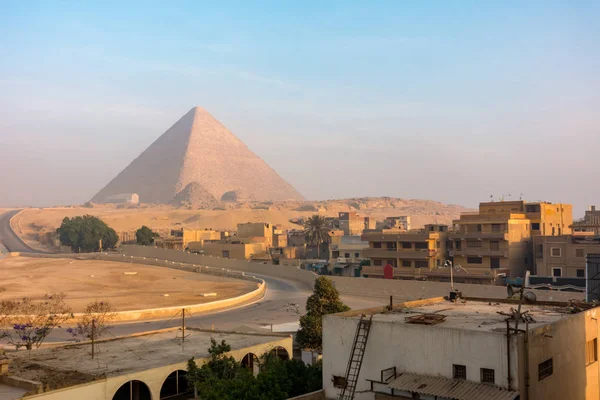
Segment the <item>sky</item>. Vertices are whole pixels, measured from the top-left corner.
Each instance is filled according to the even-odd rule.
[[[203,106],[309,200],[371,196],[429,199],[472,207],[493,197],[574,203],[576,216],[589,204],[600,204],[600,23],[600,0],[575,2],[533,1],[391,1],[213,2],[203,1],[3,2],[0,18],[0,206],[80,204],[88,200],[193,106]]]

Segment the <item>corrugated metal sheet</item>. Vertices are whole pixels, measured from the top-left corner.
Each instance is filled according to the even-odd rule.
[[[437,396],[449,398],[457,400],[512,400],[519,396],[518,392],[512,391],[494,386],[462,380],[458,380],[442,377],[437,377],[408,373],[404,373],[388,385],[389,388],[433,396]]]

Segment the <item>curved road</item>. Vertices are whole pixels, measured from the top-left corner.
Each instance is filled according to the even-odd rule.
[[[265,297],[259,301],[250,304],[196,316],[186,317],[186,326],[204,329],[227,330],[263,330],[268,333],[273,323],[273,331],[295,331],[294,324],[298,323],[300,315],[304,314],[306,300],[312,291],[309,286],[301,282],[260,275],[255,276],[265,280],[267,287],[267,292]],[[169,319],[115,324],[108,335],[117,336],[182,325],[180,316]],[[36,252],[27,246],[12,230],[9,222],[11,217],[21,210],[15,210],[0,215],[0,240],[9,251]],[[352,308],[366,308],[379,306],[388,302],[385,298],[369,298],[353,296],[341,296],[343,301]],[[64,330],[56,329],[46,341],[62,341],[72,339]]]

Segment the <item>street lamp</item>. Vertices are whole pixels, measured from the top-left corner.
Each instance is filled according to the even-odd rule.
[[[469,273],[466,269],[459,265],[453,265],[453,262],[449,260],[446,260],[444,264],[445,269],[446,268],[450,268],[451,289],[451,291],[454,291],[453,276],[453,271],[455,268],[457,272],[461,271],[461,270],[467,273],[468,274]]]

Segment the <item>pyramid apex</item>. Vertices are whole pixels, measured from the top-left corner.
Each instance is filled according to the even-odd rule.
[[[194,106],[196,107],[191,107],[193,108],[189,111],[192,112],[195,114],[208,113],[208,111],[202,107],[200,106]]]

